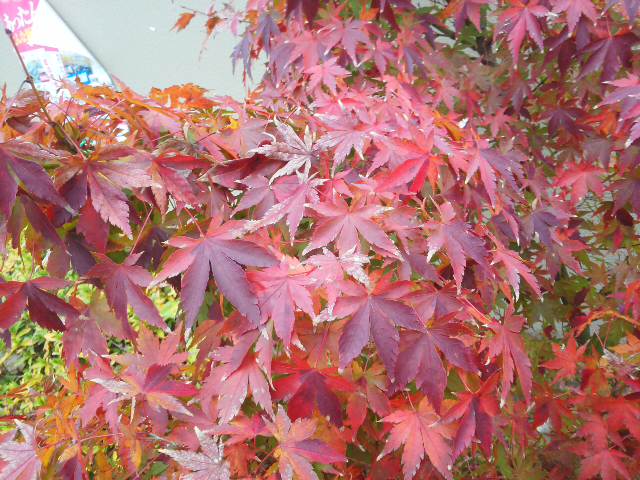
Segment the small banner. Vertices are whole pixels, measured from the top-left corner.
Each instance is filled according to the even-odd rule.
[[[38,89],[46,91],[54,97],[60,97],[64,90],[61,80],[78,81],[90,85],[113,85],[107,72],[54,10],[46,0],[0,0],[0,17],[6,29],[10,31],[19,52]]]

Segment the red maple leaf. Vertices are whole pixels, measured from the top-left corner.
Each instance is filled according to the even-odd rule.
[[[342,411],[342,403],[334,391],[351,392],[354,388],[351,383],[339,376],[336,368],[314,369],[304,360],[296,357],[294,365],[286,364],[282,362],[276,362],[273,367],[274,374],[279,375],[286,374],[287,376],[274,381],[275,394],[273,396],[274,401],[287,399],[289,417],[293,420],[304,417],[311,419],[315,410],[339,427],[343,426]]]
[[[514,306],[509,304],[502,323],[493,322],[488,326],[496,333],[492,339],[483,341],[482,349],[488,349],[488,360],[501,355],[502,373],[501,398],[504,403],[508,395],[510,388],[514,381],[514,370],[518,372],[519,378],[523,393],[528,403],[531,403],[532,376],[531,371],[531,363],[527,354],[521,334],[522,329],[527,320],[523,316],[514,315]]]
[[[571,194],[571,203],[576,204],[586,196],[588,189],[600,197],[604,194],[604,186],[601,179],[603,174],[607,172],[603,169],[592,165],[581,163],[583,164],[571,164],[565,172],[557,178],[555,183],[559,187],[572,187]]]
[[[433,319],[423,316],[422,311],[431,310],[430,305],[421,305],[422,301],[430,304],[430,298],[422,299],[420,294],[410,296],[408,300],[415,308],[424,323],[423,331],[415,332],[404,332],[401,337],[400,346],[400,352],[397,359],[395,376],[396,388],[403,388],[410,380],[415,380],[416,386],[424,392],[435,409],[439,412],[444,395],[447,379],[447,375],[438,351],[442,352],[449,363],[468,372],[474,373],[478,371],[475,359],[471,349],[465,346],[463,342],[455,337],[465,331],[463,326],[452,321],[451,315]]]
[[[346,460],[344,456],[336,452],[325,443],[312,437],[316,430],[315,422],[308,419],[299,419],[292,423],[283,407],[279,406],[274,422],[267,422],[266,427],[278,442],[275,455],[278,460],[280,474],[284,480],[291,480],[295,477],[301,480],[318,480],[318,476],[313,469],[311,462],[327,464],[343,462]]]
[[[534,41],[541,50],[544,48],[542,34],[538,18],[546,15],[548,11],[544,6],[539,4],[538,0],[533,0],[529,2],[523,2],[519,0],[513,0],[511,3],[512,6],[500,15],[499,21],[508,33],[508,39],[510,48],[514,59],[514,63],[518,63],[520,49],[526,33]]]
[[[595,477],[599,475],[602,480],[616,480],[616,478],[622,478],[626,480],[631,480],[632,478],[623,461],[627,456],[622,452],[612,449],[605,449],[592,454],[582,460],[578,480],[587,480]]]
[[[244,442],[247,440],[252,439],[258,436],[264,436],[268,433],[265,427],[264,419],[260,415],[255,415],[251,418],[244,416],[239,416],[229,423],[225,424],[216,425],[212,427],[211,432],[217,435],[228,435],[231,437],[224,443],[227,445],[231,445]]]
[[[286,223],[289,230],[290,242],[293,243],[299,226],[306,209],[311,205],[320,202],[316,188],[323,182],[318,180],[313,180],[301,181],[297,177],[289,176],[277,180],[272,187],[277,203],[267,210],[259,220],[251,221],[247,231],[254,231],[276,223],[286,217]]]
[[[556,344],[551,345],[554,353],[554,358],[542,364],[545,368],[558,371],[554,383],[557,382],[563,378],[573,377],[576,373],[579,362],[583,361],[583,356],[586,349],[587,345],[583,345],[578,348],[574,337],[570,337],[565,347],[563,348]]]
[[[302,173],[305,179],[308,177],[311,167],[318,161],[320,153],[322,149],[315,145],[308,126],[305,130],[303,140],[298,136],[291,126],[276,119],[274,119],[277,131],[283,141],[279,142],[274,137],[274,141],[270,144],[258,147],[249,152],[254,153],[262,154],[287,163],[272,175],[271,182],[277,178],[292,174],[304,168]]]
[[[78,365],[80,353],[83,352],[88,355],[92,352],[98,355],[107,355],[109,352],[106,340],[95,319],[91,314],[91,310],[88,306],[80,315],[67,318],[63,340],[63,347],[65,359],[68,366],[73,365]]]
[[[83,171],[77,175],[85,176],[92,205],[103,220],[119,228],[128,236],[132,236],[131,228],[129,224],[129,208],[127,196],[122,190],[126,188],[143,188],[151,185],[151,178],[147,172],[150,162],[135,149],[128,147],[117,145],[102,150],[83,165]]]
[[[63,208],[68,207],[67,203],[55,188],[51,179],[42,166],[34,161],[22,157],[31,156],[46,157],[45,151],[39,152],[34,149],[32,145],[22,144],[15,142],[0,143],[0,211],[7,220],[11,213],[18,189],[17,178],[29,193],[40,199],[44,200]]]
[[[203,302],[206,288],[212,271],[219,290],[239,311],[257,325],[260,323],[260,314],[255,296],[252,292],[244,270],[241,265],[264,267],[275,265],[276,260],[267,250],[249,241],[235,239],[236,234],[235,230],[240,228],[238,222],[229,222],[222,224],[218,221],[212,220],[206,235],[196,239],[185,237],[175,237],[167,241],[169,245],[178,248],[165,263],[162,270],[153,283],[157,284],[184,271],[180,295],[185,313],[186,328],[191,328]]]
[[[327,43],[327,51],[340,43],[342,47],[350,57],[354,64],[358,65],[356,53],[357,47],[361,44],[368,47],[371,43],[366,30],[366,25],[361,21],[357,20],[344,22],[339,18],[333,18],[331,22],[327,26],[322,28],[319,33],[323,35],[324,39]]]
[[[196,197],[193,186],[194,182],[188,180],[188,173],[195,169],[202,169],[210,167],[210,163],[204,160],[189,156],[183,155],[171,155],[163,154],[162,156],[154,158],[149,171],[152,181],[151,188],[155,199],[162,213],[166,213],[168,204],[167,195],[170,194],[179,202],[186,204],[192,204],[196,203]]]
[[[447,427],[438,423],[439,418],[433,411],[427,400],[423,399],[420,403],[417,410],[399,410],[383,418],[382,421],[394,424],[383,450],[378,457],[379,459],[403,446],[402,461],[404,480],[412,480],[422,461],[426,456],[441,475],[447,479],[452,479],[452,457],[451,448],[447,440],[451,437]]]
[[[523,177],[522,167],[517,156],[510,152],[510,154],[503,154],[491,148],[486,148],[486,142],[478,142],[481,147],[474,150],[469,162],[465,169],[467,173],[466,180],[468,182],[476,172],[480,172],[480,178],[485,189],[488,195],[492,206],[496,207],[498,203],[497,187],[498,173],[503,180],[505,184],[517,193],[519,190],[516,179]]]
[[[358,233],[374,247],[381,249],[383,254],[399,256],[398,250],[394,244],[384,232],[380,226],[371,219],[381,214],[384,210],[380,205],[365,205],[364,198],[354,200],[350,206],[341,197],[337,197],[332,201],[313,205],[312,208],[319,214],[320,218],[314,228],[311,241],[304,252],[325,246],[334,240],[341,255],[354,248],[359,251]]]
[[[238,414],[250,388],[254,400],[269,414],[273,416],[271,396],[269,392],[269,385],[255,355],[249,350],[257,337],[251,332],[246,334],[233,346],[218,347],[213,357],[222,362],[220,366],[213,368],[199,395],[201,400],[205,403],[209,403],[213,395],[218,395],[217,405],[219,418],[221,423],[227,423]]]
[[[175,397],[192,397],[198,392],[192,385],[172,380],[167,378],[173,367],[172,365],[153,365],[144,373],[136,369],[126,372],[121,376],[122,380],[103,378],[88,378],[93,382],[98,384],[108,391],[117,394],[117,400],[140,398],[152,409],[154,413],[165,414],[166,410],[191,415],[188,409]]]
[[[579,78],[581,79],[597,71],[600,71],[600,80],[603,82],[613,80],[622,67],[628,64],[632,56],[631,49],[638,39],[636,35],[626,29],[622,29],[613,35],[607,31],[601,34],[597,37],[584,50],[585,54],[591,54],[583,64]]]
[[[567,24],[569,28],[569,33],[572,33],[576,26],[581,16],[585,16],[593,22],[595,23],[598,15],[592,1],[590,0],[556,0],[552,3],[554,4],[553,12],[556,13],[566,12],[567,18]]]
[[[162,342],[150,329],[142,325],[139,330],[135,342],[137,353],[125,353],[111,357],[119,363],[128,367],[133,366],[139,370],[146,371],[153,365],[158,365],[162,366],[171,365],[178,366],[187,360],[188,356],[188,352],[178,352],[181,339],[181,325],[178,325],[176,329],[167,335]]]
[[[479,264],[486,267],[486,248],[483,240],[471,232],[468,224],[458,219],[452,205],[447,201],[439,207],[441,221],[430,221],[424,224],[424,228],[429,232],[427,242],[428,246],[427,261],[431,259],[436,252],[444,250],[451,263],[455,281],[460,291],[463,276],[467,262],[466,258],[470,257]]]
[[[288,17],[290,14],[300,8],[309,22],[313,21],[318,12],[320,3],[319,0],[287,0],[286,16]]]
[[[475,26],[478,31],[481,31],[480,16],[482,6],[488,4],[487,0],[454,0],[448,4],[446,8],[441,13],[441,17],[446,18],[455,13],[455,27],[458,32],[463,28],[467,20],[468,20]]]
[[[363,158],[363,152],[365,145],[371,138],[371,133],[375,131],[384,131],[384,126],[375,125],[374,121],[366,112],[358,111],[357,117],[347,116],[327,116],[321,119],[332,125],[332,128],[328,129],[326,134],[318,140],[317,145],[324,150],[335,146],[334,159],[332,169],[334,173],[350,153],[354,149],[359,158]]]
[[[130,255],[122,264],[115,263],[108,256],[101,254],[95,254],[98,263],[87,273],[87,277],[100,279],[104,285],[104,290],[109,304],[116,316],[122,323],[124,330],[131,339],[135,336],[129,324],[128,319],[127,305],[131,305],[136,314],[142,319],[159,328],[167,328],[165,322],[160,316],[155,306],[151,300],[144,292],[141,287],[148,287],[151,283],[153,278],[147,270],[135,264],[141,254]]]
[[[29,313],[31,320],[46,328],[62,331],[66,328],[60,317],[70,318],[78,317],[78,311],[73,307],[64,301],[45,290],[58,290],[69,285],[66,281],[44,277],[24,282],[12,281],[0,284],[0,296],[7,297],[5,302],[0,305],[0,328],[7,329],[20,319],[21,314],[26,308]]]
[[[312,91],[317,88],[320,84],[327,86],[332,94],[336,94],[337,82],[341,80],[345,76],[349,75],[349,71],[338,65],[337,64],[337,58],[333,57],[317,65],[308,68],[304,71],[311,76],[307,88]]]
[[[496,386],[500,376],[496,373],[486,380],[476,392],[462,392],[457,394],[458,402],[450,408],[442,420],[446,422],[459,420],[459,425],[453,443],[453,459],[457,458],[471,443],[474,438],[478,440],[479,446],[487,458],[491,458],[492,441],[494,430],[494,417],[498,415],[499,408],[495,395]]]
[[[359,355],[372,336],[378,351],[386,367],[389,376],[393,378],[399,349],[399,334],[395,326],[418,330],[422,328],[416,313],[414,309],[398,299],[408,293],[409,283],[403,282],[391,283],[390,274],[380,279],[372,290],[368,290],[362,286],[350,283],[345,291],[345,295],[339,298],[336,304],[334,312],[337,319],[350,315],[350,319],[345,325],[339,341],[340,367],[344,368],[355,358]]]
[[[273,319],[277,335],[283,340],[285,346],[288,347],[290,343],[295,320],[295,312],[297,308],[311,316],[315,316],[311,294],[308,287],[313,284],[314,280],[310,275],[311,268],[302,266],[296,259],[289,257],[284,257],[278,266],[270,267],[261,271],[249,272],[247,275],[258,297],[260,310],[264,321]]]
[[[513,288],[516,300],[519,298],[520,290],[520,278],[524,279],[536,295],[540,298],[542,293],[535,277],[531,272],[529,268],[515,252],[506,248],[498,241],[494,238],[496,245],[496,249],[493,253],[492,265],[499,263],[503,265],[509,285]]]

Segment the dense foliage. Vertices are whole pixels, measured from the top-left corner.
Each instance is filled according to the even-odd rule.
[[[119,90],[73,85],[70,97],[53,105],[27,90],[0,103],[0,245],[32,258],[31,274],[0,281],[0,326],[10,347],[9,328],[23,317],[62,334],[67,373],[46,383],[41,408],[2,418],[15,427],[0,439],[0,479],[251,478],[293,479],[344,478],[573,478],[632,479],[640,475],[640,261],[640,105],[638,1],[585,0],[437,0],[419,8],[407,0],[250,0],[243,11],[185,12],[176,25],[178,31],[201,18],[209,34],[228,26],[240,36],[233,58],[249,76],[254,62],[267,62],[266,75],[243,103],[226,97],[211,98],[193,84],[153,91],[145,98],[122,86]],[[160,300],[179,296],[180,311],[158,310]],[[28,398],[34,391],[18,388],[5,398]]]

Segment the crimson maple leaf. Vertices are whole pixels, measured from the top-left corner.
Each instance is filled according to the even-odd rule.
[[[371,43],[366,30],[366,24],[359,20],[343,22],[340,18],[334,18],[329,25],[321,29],[322,35],[327,34],[324,38],[327,43],[327,51],[340,43],[355,65],[359,65],[356,55],[356,50],[358,45],[362,44],[370,47]]]
[[[467,175],[466,178],[467,183],[479,170],[481,180],[492,204],[495,208],[498,200],[496,191],[498,174],[511,189],[517,192],[519,190],[516,182],[516,178],[523,178],[523,173],[522,168],[517,155],[512,152],[509,154],[503,154],[491,148],[486,148],[486,142],[479,142],[480,148],[475,149],[466,168]]]
[[[112,146],[102,150],[84,164],[78,175],[85,177],[92,205],[103,220],[121,229],[129,237],[133,236],[129,222],[129,207],[127,197],[122,189],[129,188],[141,188],[151,186],[151,178],[147,172],[149,164],[148,159],[140,155],[138,151],[132,148],[123,146]]]
[[[487,0],[454,0],[448,4],[446,8],[442,12],[442,16],[448,16],[455,12],[455,25],[456,31],[460,32],[468,19],[475,27],[479,31],[481,31],[480,16],[482,6],[488,4]]]
[[[182,450],[160,449],[161,452],[169,456],[175,460],[183,467],[191,472],[193,472],[179,477],[185,480],[229,480],[231,475],[229,465],[224,459],[224,448],[223,444],[218,442],[218,438],[210,436],[195,426],[195,432],[199,442],[202,453]]]
[[[496,386],[499,379],[498,372],[486,380],[476,392],[462,392],[457,394],[458,402],[452,406],[443,418],[444,423],[459,420],[459,424],[453,444],[453,459],[457,458],[470,444],[473,438],[478,440],[481,449],[487,458],[491,457],[494,422],[493,418],[499,413],[499,407],[495,395]]]
[[[520,0],[515,0],[511,2],[511,7],[501,14],[499,21],[507,31],[509,44],[513,57],[514,63],[518,63],[520,49],[526,33],[534,41],[541,50],[544,49],[542,33],[537,17],[541,17],[546,15],[548,11],[544,6],[539,4],[538,0],[533,0],[529,2],[524,2]]]
[[[433,411],[428,401],[424,398],[418,406],[418,410],[399,410],[383,418],[382,421],[394,424],[383,450],[378,457],[379,459],[403,446],[402,461],[404,480],[411,480],[417,471],[425,455],[441,475],[447,479],[452,479],[452,459],[451,448],[447,440],[451,437],[448,427],[439,424],[439,418]]]
[[[506,277],[514,291],[516,300],[519,298],[520,288],[520,278],[524,279],[538,297],[543,296],[535,276],[531,272],[529,268],[516,253],[505,248],[502,244],[494,238],[496,245],[496,249],[493,253],[493,259],[491,265],[500,263],[504,266],[506,273]]]
[[[369,277],[362,266],[369,262],[369,257],[363,254],[356,253],[355,248],[338,257],[324,247],[323,254],[314,255],[308,258],[306,263],[317,267],[309,273],[314,279],[317,286],[322,286],[326,289],[327,297],[327,305],[323,311],[312,319],[316,323],[331,320],[335,317],[333,311],[336,302],[341,293],[341,282],[346,274],[350,275],[365,286],[370,286]]]
[[[274,422],[266,422],[266,427],[271,434],[279,442],[274,455],[278,460],[280,477],[284,480],[293,480],[294,476],[302,480],[318,480],[318,476],[313,469],[311,462],[316,462],[326,464],[345,462],[346,458],[332,449],[325,443],[312,437],[317,429],[314,421],[307,419],[299,419],[292,423],[284,409],[280,404]]]
[[[257,174],[252,174],[242,179],[238,179],[237,183],[241,184],[247,187],[247,188],[237,204],[233,212],[234,214],[241,211],[252,207],[256,207],[256,215],[263,215],[268,209],[274,205],[274,195],[269,181],[265,176]]]
[[[347,70],[336,64],[338,59],[333,57],[317,65],[310,67],[305,70],[305,73],[310,74],[310,80],[307,89],[314,90],[318,85],[322,84],[328,87],[332,94],[336,95],[336,80],[346,76],[350,73]]]
[[[248,231],[254,231],[276,223],[286,217],[286,223],[289,229],[290,241],[293,244],[297,231],[306,209],[311,205],[320,202],[316,188],[323,183],[323,180],[313,179],[301,182],[299,178],[292,176],[288,176],[280,179],[273,184],[273,192],[276,198],[277,202],[265,212],[263,217],[258,220],[249,222]]]
[[[628,64],[632,56],[631,49],[633,45],[637,43],[638,37],[633,33],[626,29],[622,29],[612,36],[610,32],[603,33],[584,49],[585,54],[591,54],[589,58],[584,63],[579,78],[580,79],[597,71],[601,71],[600,80],[604,82],[613,80],[622,67]]]
[[[615,480],[619,477],[627,480],[631,480],[632,478],[623,461],[628,456],[621,452],[613,449],[605,449],[590,455],[582,460],[578,480],[587,480],[595,477],[599,475],[602,480]]]
[[[188,357],[188,352],[178,352],[181,338],[181,325],[179,325],[162,341],[149,329],[141,325],[135,342],[137,353],[126,353],[112,356],[113,359],[119,363],[128,367],[133,366],[138,369],[146,372],[151,366],[156,365],[164,366],[169,365],[179,365],[186,361]]]
[[[350,319],[345,325],[339,341],[340,367],[344,368],[355,358],[359,355],[372,336],[380,356],[385,364],[389,376],[393,379],[399,348],[399,334],[395,326],[399,326],[410,329],[420,330],[422,326],[414,309],[398,299],[407,293],[410,283],[404,282],[391,283],[391,275],[379,279],[374,288],[370,290],[357,284],[348,283],[344,291],[345,295],[337,300],[334,313],[337,318],[341,318],[351,315]]]
[[[50,177],[41,165],[33,161],[21,158],[29,153],[35,154],[34,149],[18,142],[0,143],[0,213],[4,214],[5,220],[9,218],[18,190],[17,178],[28,192],[38,198],[63,208],[68,207],[67,203],[55,188]],[[37,156],[45,155],[42,153]]]
[[[212,271],[219,290],[238,310],[256,325],[260,324],[260,314],[255,296],[252,292],[244,270],[241,265],[267,267],[276,264],[276,259],[267,250],[251,242],[234,238],[239,227],[238,222],[229,222],[223,224],[213,219],[205,236],[196,239],[187,237],[175,237],[166,242],[177,249],[165,263],[162,270],[153,283],[157,284],[184,271],[185,273],[182,278],[181,299],[185,314],[186,328],[191,328],[203,302],[206,288]]]
[[[336,147],[334,154],[334,161],[332,167],[333,173],[340,166],[353,149],[360,159],[364,157],[363,151],[365,147],[365,143],[369,141],[374,131],[384,131],[383,127],[376,125],[367,112],[358,111],[358,118],[341,116],[340,117],[330,116],[324,117],[323,121],[331,124],[332,128],[327,129],[327,133],[317,141],[318,147],[324,149],[328,149],[332,147]]]
[[[521,332],[526,320],[523,316],[514,315],[514,306],[509,303],[503,323],[493,322],[488,326],[495,332],[494,337],[488,341],[483,339],[482,349],[488,349],[488,360],[500,355],[502,364],[501,401],[505,402],[514,379],[514,368],[518,373],[519,378],[523,393],[528,403],[531,403],[531,391],[532,385],[531,362],[526,352]]]
[[[225,442],[226,446],[244,442],[257,436],[266,436],[267,432],[265,426],[264,419],[258,415],[254,415],[251,419],[245,416],[239,416],[229,423],[216,425],[212,427],[211,432],[217,435],[227,435],[231,436]]]
[[[592,165],[584,164],[574,164],[569,166],[568,170],[566,171],[555,180],[558,187],[572,187],[571,203],[576,204],[585,197],[589,189],[601,198],[604,193],[604,186],[601,179],[602,175],[607,172],[603,169]]]
[[[590,0],[556,0],[552,3],[554,4],[553,12],[556,13],[566,12],[567,18],[567,24],[569,28],[569,33],[572,33],[576,26],[581,16],[585,16],[593,22],[595,22],[598,15],[592,1]]]
[[[615,198],[614,209],[617,210],[623,209],[628,202],[634,212],[640,213],[640,172],[633,174],[627,175],[626,178],[620,180],[614,183]]]
[[[451,263],[456,284],[460,291],[462,284],[462,279],[467,262],[466,258],[470,257],[483,267],[487,267],[486,256],[486,248],[482,239],[471,232],[468,224],[456,218],[456,214],[450,202],[446,202],[439,207],[441,221],[430,221],[424,224],[424,228],[430,233],[427,240],[428,247],[427,262],[431,259],[435,253],[443,248]]]
[[[217,409],[221,423],[228,423],[238,414],[250,388],[254,401],[273,416],[271,396],[269,392],[269,385],[255,355],[249,351],[257,336],[255,331],[246,334],[239,339],[234,346],[219,347],[214,353],[214,358],[222,362],[220,366],[213,368],[199,395],[202,402],[208,403],[214,395],[218,396]]]
[[[87,378],[91,381],[100,385],[107,390],[118,395],[117,400],[140,398],[156,413],[162,414],[167,410],[189,415],[191,414],[176,397],[192,397],[198,392],[192,385],[167,379],[173,367],[172,365],[152,365],[144,374],[136,369],[128,371],[121,376],[122,380],[103,378]]]
[[[277,375],[288,375],[273,382],[275,393],[273,397],[275,402],[284,399],[288,401],[288,415],[293,421],[303,417],[311,418],[316,410],[323,416],[339,427],[343,426],[342,413],[342,406],[340,400],[334,391],[350,392],[354,389],[352,384],[339,376],[336,368],[314,369],[303,359],[296,357],[294,365],[278,362],[274,364],[273,373]]]
[[[68,319],[78,317],[78,311],[73,307],[56,296],[45,290],[58,290],[69,285],[66,281],[44,277],[24,282],[12,281],[0,284],[0,296],[7,297],[6,301],[0,305],[0,328],[7,329],[20,319],[21,315],[25,308],[28,310],[31,320],[46,328],[62,331],[66,329],[61,317]]]
[[[314,318],[313,301],[308,287],[314,283],[314,279],[310,275],[311,267],[303,267],[297,259],[286,257],[281,260],[279,265],[262,270],[248,273],[248,278],[253,285],[259,300],[260,309],[264,322],[269,318],[273,319],[277,335],[283,340],[285,347],[289,346],[295,320],[296,307]]]
[[[425,326],[418,332],[404,332],[401,337],[400,345],[401,349],[397,359],[395,377],[396,388],[403,388],[410,380],[415,380],[416,386],[424,392],[435,409],[439,412],[444,395],[447,379],[447,375],[438,351],[442,352],[450,364],[469,372],[474,373],[478,371],[475,358],[471,350],[460,340],[454,337],[464,332],[464,328],[460,325],[451,321],[451,315],[433,319],[424,316],[421,312],[431,310],[429,297],[422,299],[420,294],[409,296],[408,300],[414,306]]]
[[[211,164],[204,160],[184,155],[174,155],[170,156],[165,154],[153,159],[149,172],[152,180],[151,189],[158,205],[162,213],[166,213],[167,209],[167,195],[171,194],[176,200],[185,204],[191,204],[196,203],[196,197],[192,186],[194,182],[189,182],[187,174],[192,170],[208,168]]]
[[[106,340],[97,323],[91,314],[91,310],[87,307],[83,313],[77,316],[72,316],[67,319],[63,339],[63,349],[66,362],[68,367],[73,364],[78,365],[79,356],[82,351],[87,355],[92,352],[98,355],[106,355],[109,353]]]
[[[561,348],[558,344],[553,344],[552,348],[555,358],[542,364],[546,368],[558,371],[554,383],[557,382],[563,378],[572,377],[576,374],[578,363],[582,361],[587,345],[583,345],[578,348],[575,338],[571,337],[564,348]]]
[[[384,208],[378,205],[365,205],[363,197],[354,201],[349,206],[342,197],[337,196],[334,201],[317,204],[311,207],[321,216],[314,228],[310,244],[306,247],[305,252],[325,246],[335,240],[337,248],[341,255],[354,248],[359,251],[358,233],[373,246],[382,249],[382,253],[399,257],[399,253],[395,245],[384,232],[371,218],[384,213]]]
[[[4,441],[0,445],[0,457],[5,463],[0,466],[0,480],[37,480],[40,476],[42,464],[37,452],[36,435],[35,428],[18,420],[15,420],[16,427],[22,436],[23,442],[14,441],[16,430]]]
[[[87,277],[100,279],[104,285],[104,289],[109,305],[117,317],[122,323],[124,330],[131,339],[135,336],[128,322],[127,305],[131,305],[136,314],[142,319],[157,327],[166,329],[167,327],[150,298],[145,294],[141,287],[148,287],[154,279],[146,269],[134,264],[140,257],[140,253],[131,255],[121,264],[115,263],[105,255],[96,253],[95,257],[99,262],[87,273]]]
[[[630,144],[640,137],[640,102],[638,99],[640,92],[640,79],[635,74],[630,74],[625,78],[611,81],[610,84],[616,87],[615,91],[606,96],[599,105],[619,105],[621,109],[620,116],[621,120],[632,121],[633,125],[630,130],[628,144]],[[604,144],[602,149],[604,160],[605,166],[610,155],[610,148],[603,148],[609,146]]]
[[[287,0],[287,4],[286,13],[287,17],[293,12],[300,8],[301,8],[305,16],[309,22],[312,22],[316,16],[319,9],[320,4],[319,0]]]

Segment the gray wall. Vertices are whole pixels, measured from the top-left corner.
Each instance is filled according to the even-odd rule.
[[[242,82],[241,67],[233,76],[230,55],[237,41],[230,33],[222,30],[206,43],[205,50],[201,52],[204,36],[203,18],[196,17],[188,28],[178,33],[170,30],[185,6],[203,11],[211,4],[211,0],[49,0],[49,2],[85,45],[109,72],[140,93],[146,93],[152,86],[161,87],[190,82],[212,90],[212,94],[229,95],[241,98],[246,90]],[[7,38],[2,33],[0,40],[0,86],[6,82],[10,93],[15,91],[24,77]]]

